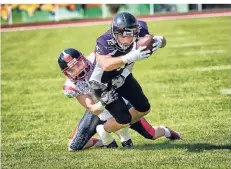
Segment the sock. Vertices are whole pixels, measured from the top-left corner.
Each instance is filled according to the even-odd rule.
[[[153,139],[154,135],[155,137],[155,132],[156,132],[154,128],[144,119],[146,118],[141,118],[140,120],[132,124],[131,124],[130,128],[134,130],[144,137],[145,138],[149,139]]]
[[[169,130],[169,129],[164,126],[159,126],[165,130],[165,137],[170,137],[171,135],[170,131]]]
[[[114,139],[113,138],[110,134],[111,133],[109,133],[104,130],[104,126],[101,124],[99,125],[97,125],[96,130],[99,136],[103,143],[103,145],[108,145],[113,142]]]
[[[92,138],[89,139],[92,140],[94,146],[99,140],[100,139],[96,138],[92,137]]]
[[[120,141],[123,142],[128,140],[131,139],[129,131],[129,129],[130,128],[126,127],[124,128],[123,128],[115,132],[120,138]]]
[[[103,145],[102,140],[101,140],[97,138],[92,137],[91,139],[93,142],[93,146],[96,147],[102,147]]]

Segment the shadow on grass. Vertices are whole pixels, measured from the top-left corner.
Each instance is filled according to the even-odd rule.
[[[154,144],[137,145],[133,145],[135,146],[131,149],[144,150],[153,150],[170,149],[185,149],[190,152],[201,152],[205,150],[231,150],[231,144],[221,145],[216,145],[205,143],[197,143],[191,144],[193,143],[183,144],[179,144],[175,142],[166,141],[166,142]]]

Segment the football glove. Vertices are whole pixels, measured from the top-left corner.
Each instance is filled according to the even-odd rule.
[[[104,91],[101,95],[100,102],[101,102],[103,106],[105,106],[113,102],[118,99],[118,94],[112,87],[112,89],[108,91]]]
[[[146,49],[146,46],[140,46],[138,49],[134,50],[123,56],[122,55],[122,60],[126,65],[126,63],[130,63],[135,61],[138,60],[142,60],[149,57],[151,52],[150,50],[143,50]]]

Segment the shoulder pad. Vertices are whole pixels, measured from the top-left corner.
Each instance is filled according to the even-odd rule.
[[[110,53],[113,49],[109,49],[115,44],[115,42],[112,37],[112,35],[108,32],[106,32],[97,39],[96,44],[95,52],[98,52],[99,54],[106,55]]]
[[[67,80],[63,86],[63,90],[64,96],[65,94],[68,98],[72,98],[75,97],[79,95],[79,92],[77,91],[75,86],[74,83],[69,80]]]

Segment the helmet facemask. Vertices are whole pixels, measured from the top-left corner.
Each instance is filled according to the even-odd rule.
[[[123,29],[115,27],[114,27],[112,23],[112,33],[113,37],[116,41],[119,47],[124,51],[126,50],[138,39],[139,33],[140,30],[138,24],[136,27],[132,28],[121,28]],[[128,44],[124,44],[119,41],[118,38],[119,35],[123,37],[129,37],[127,36],[133,37],[131,42]]]
[[[63,70],[63,72],[67,77],[73,81],[82,80],[83,80],[88,77],[88,73],[90,69],[90,66],[86,60],[83,56],[80,56],[80,57],[76,59],[77,58],[73,58],[71,61],[67,63],[67,67]]]

